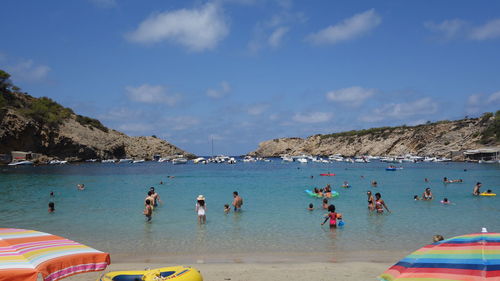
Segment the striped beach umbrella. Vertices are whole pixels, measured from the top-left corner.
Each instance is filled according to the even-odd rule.
[[[81,273],[104,270],[110,263],[109,253],[104,253],[76,242],[57,236],[46,233],[30,230],[6,228],[0,228],[0,281],[36,281],[39,274],[42,274],[44,281],[56,281],[69,276]]]
[[[477,281],[481,280],[490,281],[500,281],[500,233],[479,233],[454,237],[428,245],[414,252],[391,267],[378,277],[384,281],[428,281],[432,280],[441,281],[450,281],[454,280],[469,281]]]

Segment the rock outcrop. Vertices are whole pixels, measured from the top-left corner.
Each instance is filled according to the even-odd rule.
[[[408,154],[446,157],[455,156],[451,152],[479,148],[487,146],[498,146],[498,140],[497,136],[485,138],[485,132],[494,124],[498,125],[498,112],[496,117],[489,113],[480,118],[467,119],[452,121],[444,121],[422,125],[412,126],[388,127],[346,132],[327,135],[315,135],[304,139],[300,138],[284,138],[265,141],[259,144],[259,148],[248,155],[264,157],[275,157],[283,155],[299,155],[303,154],[324,155],[341,154],[345,156],[368,155],[380,156],[387,155],[401,155]],[[461,153],[457,153],[455,160],[459,160]]]
[[[13,91],[5,86],[0,88],[0,154],[7,154],[15,150],[29,151],[47,156],[45,159],[55,158],[63,160],[80,161],[87,159],[131,158],[152,159],[155,154],[165,157],[181,154],[191,158],[195,156],[165,141],[155,137],[131,137],[119,132],[105,127],[97,120],[74,114],[72,110],[61,106],[48,98],[35,98],[23,93]]]

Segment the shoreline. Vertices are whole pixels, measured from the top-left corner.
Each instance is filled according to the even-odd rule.
[[[191,266],[199,270],[205,280],[258,281],[264,280],[287,281],[302,280],[306,279],[311,280],[343,280],[347,281],[372,280],[376,280],[376,277],[392,265],[392,263],[362,262],[317,262],[295,263],[279,263],[273,262],[271,263],[220,263],[198,264],[182,264],[184,265]],[[145,268],[155,268],[178,265],[179,264],[163,263],[116,263],[112,264],[103,272],[95,272],[76,275],[65,279],[69,281],[82,281],[97,280],[97,278],[106,272],[122,270],[141,270]]]
[[[136,253],[127,253],[123,252],[110,254],[112,263],[122,264],[135,263],[156,263],[189,264],[265,264],[269,263],[278,264],[286,264],[325,263],[346,263],[355,262],[378,263],[394,263],[411,253],[413,251],[389,250],[368,250],[364,251],[346,251],[324,252],[295,252],[291,251],[281,252],[259,252],[227,253],[173,253],[145,255]]]

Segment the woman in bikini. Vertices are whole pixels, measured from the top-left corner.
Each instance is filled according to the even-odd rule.
[[[426,188],[422,196],[422,200],[432,200],[433,198],[433,196],[430,188]]]
[[[381,199],[381,195],[380,193],[376,193],[375,196],[375,208],[378,214],[379,213],[383,213],[384,209],[385,208],[389,213],[390,211],[386,205],[383,199]]]

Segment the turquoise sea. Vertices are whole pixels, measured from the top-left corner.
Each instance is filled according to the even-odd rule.
[[[253,256],[282,257],[298,255],[304,258],[319,256],[339,260],[345,259],[368,260],[388,259],[395,252],[407,253],[431,242],[434,233],[447,237],[480,231],[485,226],[491,232],[500,232],[500,197],[472,197],[471,192],[477,180],[483,183],[482,190],[491,189],[500,194],[500,165],[492,165],[465,163],[427,163],[401,164],[405,169],[397,171],[384,171],[387,164],[378,162],[365,164],[355,163],[310,164],[283,163],[277,158],[272,162],[194,165],[173,165],[169,163],[113,164],[88,163],[59,166],[15,167],[0,167],[0,227],[13,227],[39,230],[67,237],[111,253],[114,258],[147,258],[151,256],[208,258],[206,257]],[[303,190],[323,186],[330,183],[341,195],[331,201],[344,216],[345,227],[331,231],[327,226],[320,226],[325,211],[319,209],[312,211],[305,210],[310,202],[320,208],[322,200],[309,197]],[[142,214],[144,198],[150,186],[155,186],[164,204],[156,209],[151,223],[146,223]],[[392,212],[380,215],[367,211],[366,190],[380,193]],[[205,194],[207,205],[207,224],[199,227],[194,209],[198,194]],[[232,193],[236,189],[244,199],[243,212],[224,214],[223,205],[232,201]],[[421,195],[425,187],[431,187],[435,197],[434,201],[413,201],[413,195]],[[51,190],[56,193],[56,212],[51,215],[46,211]],[[442,184],[442,177],[453,179],[463,178],[463,184]],[[446,196],[453,203],[445,207],[439,201]],[[345,180],[353,186],[349,189],[339,188]],[[87,190],[77,191],[77,183],[84,183]],[[336,173],[334,177],[320,177],[319,173]],[[379,184],[375,189],[369,185],[375,179]]]

